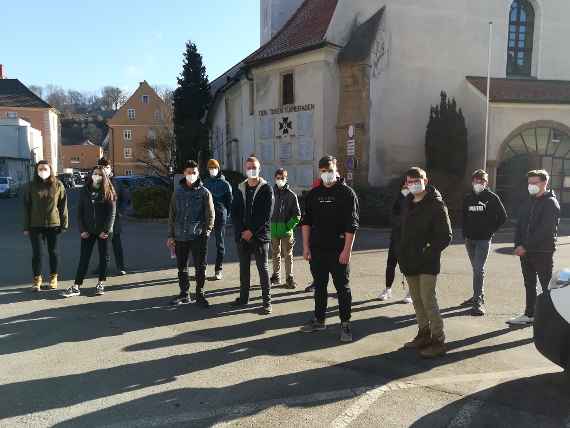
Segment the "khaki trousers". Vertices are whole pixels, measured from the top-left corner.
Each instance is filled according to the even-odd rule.
[[[418,323],[419,329],[430,329],[432,339],[440,340],[444,340],[443,320],[441,316],[437,300],[436,287],[437,279],[436,275],[421,274],[416,276],[406,276]]]
[[[285,264],[286,278],[292,277],[293,254],[293,250],[295,242],[294,235],[277,238],[272,238],[271,242],[272,246],[273,275],[280,277],[281,269],[281,257],[283,257]]]

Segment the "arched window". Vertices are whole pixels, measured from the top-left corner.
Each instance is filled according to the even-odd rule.
[[[532,57],[534,33],[535,10],[528,0],[514,0],[511,6],[509,18],[509,34],[508,45],[507,76],[530,76],[532,67]]]

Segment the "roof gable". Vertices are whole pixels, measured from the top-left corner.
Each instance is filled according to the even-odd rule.
[[[352,32],[349,40],[345,47],[343,47],[339,54],[338,59],[339,63],[364,61],[369,57],[374,43],[377,37],[379,27],[385,10],[385,5],[382,8],[363,23],[355,27]]]
[[[248,57],[245,62],[249,64],[271,60],[282,57],[321,47],[326,43],[325,36],[337,5],[337,0],[305,0],[303,3],[284,25],[281,30],[274,35],[273,38]]]
[[[152,87],[144,80],[135,91],[121,107],[117,110],[113,116],[108,122],[109,125],[115,125],[122,124],[126,125],[131,124],[150,124],[154,122],[153,117],[154,111],[164,109],[166,106],[164,102]],[[136,113],[134,120],[129,120],[128,113],[128,109],[134,109]],[[149,95],[149,100],[148,104],[143,104],[142,99],[143,95]]]
[[[570,81],[554,80],[518,79],[496,78],[492,78],[490,88],[490,102],[501,103],[557,104],[570,104]],[[486,93],[487,78],[478,76],[467,76],[466,79],[472,85],[485,97]]]
[[[0,106],[5,107],[17,107],[40,108],[52,108],[52,106],[35,94],[17,79],[0,79]]]

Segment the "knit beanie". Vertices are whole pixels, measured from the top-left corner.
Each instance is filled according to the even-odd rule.
[[[220,167],[219,162],[215,159],[210,159],[207,164],[208,169],[220,169]]]

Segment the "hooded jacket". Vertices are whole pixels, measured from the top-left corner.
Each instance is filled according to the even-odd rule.
[[[423,274],[435,275],[439,274],[441,267],[441,253],[451,243],[452,231],[447,208],[439,191],[435,187],[428,185],[426,196],[418,203],[413,202],[413,196],[408,196],[402,206],[402,215],[401,236],[398,246],[398,259],[402,272],[406,275],[413,276]]]
[[[273,214],[271,220],[271,238],[281,238],[287,236],[291,236],[301,217],[301,213],[297,196],[290,188],[288,184],[287,184],[281,189],[276,185],[273,190],[275,198]]]
[[[475,240],[490,240],[499,228],[505,223],[507,216],[505,209],[499,197],[488,189],[485,189],[478,194],[473,191],[466,195],[463,202],[462,215],[463,213],[463,234],[464,238]]]
[[[62,229],[68,229],[68,212],[66,191],[63,183],[56,179],[53,184],[40,183],[33,181],[26,185],[23,195],[24,208],[23,223],[23,229],[26,230],[37,227],[59,227]]]
[[[554,252],[556,247],[558,228],[560,217],[560,206],[553,191],[549,191],[538,197],[531,196],[523,206],[518,221],[515,236],[515,247],[519,246],[523,246],[527,252]]]
[[[203,185],[200,178],[191,185],[187,184],[186,178],[183,178],[173,194],[171,200],[169,214],[169,237],[178,241],[190,241],[201,237],[208,236],[213,229],[215,220],[215,213],[212,195]]]
[[[249,215],[251,224],[247,225],[246,200],[246,188],[248,181],[246,180],[238,185],[238,190],[234,197],[232,205],[232,220],[236,242],[241,241],[241,233],[246,230],[250,230],[253,234],[254,239],[263,243],[267,243],[271,241],[270,228],[270,222],[273,210],[274,198],[273,192],[271,187],[264,178],[259,177],[259,183],[254,194]]]
[[[116,200],[105,200],[101,188],[97,189],[93,188],[89,185],[85,185],[80,192],[78,206],[78,221],[80,233],[87,232],[91,235],[98,235],[102,233],[112,234],[113,230],[116,213]]]
[[[204,180],[204,186],[209,190],[212,195],[216,216],[216,220],[218,221],[222,219],[225,221],[231,214],[231,208],[233,199],[232,188],[229,182],[225,178],[221,171],[220,171],[216,177],[209,177]]]

